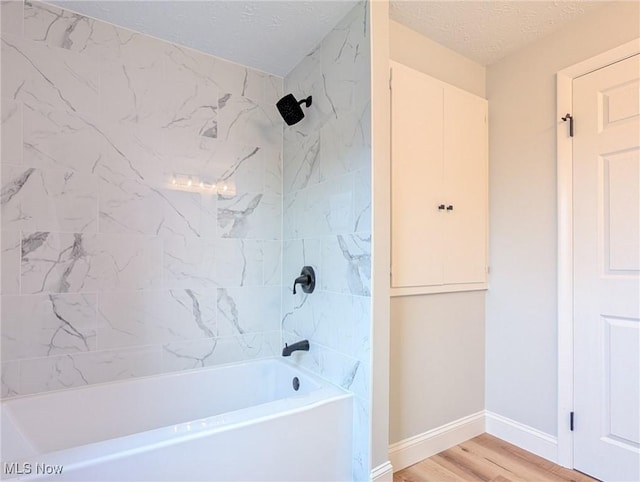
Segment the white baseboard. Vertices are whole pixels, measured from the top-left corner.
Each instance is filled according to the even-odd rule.
[[[557,464],[558,443],[557,438],[529,426],[489,411],[481,411],[442,426],[393,444],[389,448],[389,458],[394,471],[398,471],[472,438],[485,432]]]
[[[481,411],[442,426],[393,444],[389,448],[389,458],[394,470],[398,471],[449,448],[485,432],[485,412]]]
[[[389,460],[383,464],[376,467],[371,471],[370,478],[372,482],[393,482],[393,467]]]
[[[558,447],[557,438],[548,434],[503,416],[487,411],[486,412],[486,432],[530,452],[553,462],[557,464],[557,457]]]

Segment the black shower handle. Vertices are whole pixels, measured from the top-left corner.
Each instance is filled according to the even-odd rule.
[[[300,284],[304,293],[312,293],[314,290],[316,281],[315,276],[315,272],[311,266],[304,266],[301,271],[300,276],[295,279],[293,286],[293,294],[297,293],[296,289],[296,285]]]
[[[312,105],[312,97],[311,95],[304,99],[303,99],[297,102],[300,106],[302,103],[305,103],[305,107],[308,107]]]

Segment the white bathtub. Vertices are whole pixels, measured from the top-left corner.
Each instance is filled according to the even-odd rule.
[[[140,481],[156,480],[189,481],[237,480],[326,481],[351,479],[351,446],[352,404],[351,395],[278,358],[111,383],[12,399],[2,402],[2,478],[15,480]],[[296,392],[291,384],[294,377],[298,377],[301,387]],[[54,475],[61,465],[63,473]]]

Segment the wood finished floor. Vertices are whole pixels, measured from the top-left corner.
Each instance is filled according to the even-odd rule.
[[[576,471],[566,469],[488,434],[483,434],[393,474],[393,482],[447,482],[451,481],[532,482],[561,481],[592,482],[597,480]]]

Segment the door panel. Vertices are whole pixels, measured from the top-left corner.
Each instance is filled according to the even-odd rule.
[[[392,71],[391,121],[392,139],[392,177],[391,181],[392,203],[392,287],[406,287],[442,284],[442,232],[440,225],[442,212],[437,208],[442,202],[443,125],[442,121],[443,89],[441,85],[409,68],[394,63]]]
[[[603,189],[604,197],[603,221],[604,221],[606,267],[609,273],[625,274],[625,272],[636,272],[640,270],[640,231],[638,223],[630,223],[628,219],[640,219],[640,150],[637,149],[611,155],[604,158],[602,163],[603,171],[602,176],[604,183]]]
[[[574,408],[575,412],[574,457],[575,468],[603,480],[640,481],[640,276],[640,98],[640,56],[635,56],[576,79],[573,86],[573,114],[575,119],[573,172],[574,256]]]
[[[445,237],[447,244],[444,249],[444,284],[486,282],[487,224],[488,201],[486,188],[488,171],[487,158],[487,101],[459,90],[447,89],[444,94],[444,170],[445,202],[454,209],[445,211],[444,223]]]
[[[628,319],[608,317],[604,317],[605,328],[604,345],[603,349],[605,353],[605,378],[609,383],[605,383],[605,402],[608,406],[606,411],[610,413],[612,417],[605,419],[608,423],[604,435],[626,446],[631,450],[640,447],[640,420],[637,402],[640,398],[637,383],[628,383],[629,380],[640,380],[640,370],[637,364],[627,362],[639,353],[640,347],[638,332],[638,319]]]
[[[639,82],[635,80],[615,86],[609,89],[604,89],[601,93],[600,99],[602,106],[602,120],[601,124],[603,129],[615,126],[616,123],[628,120],[632,120],[639,115],[640,101],[639,95],[640,89]]]

